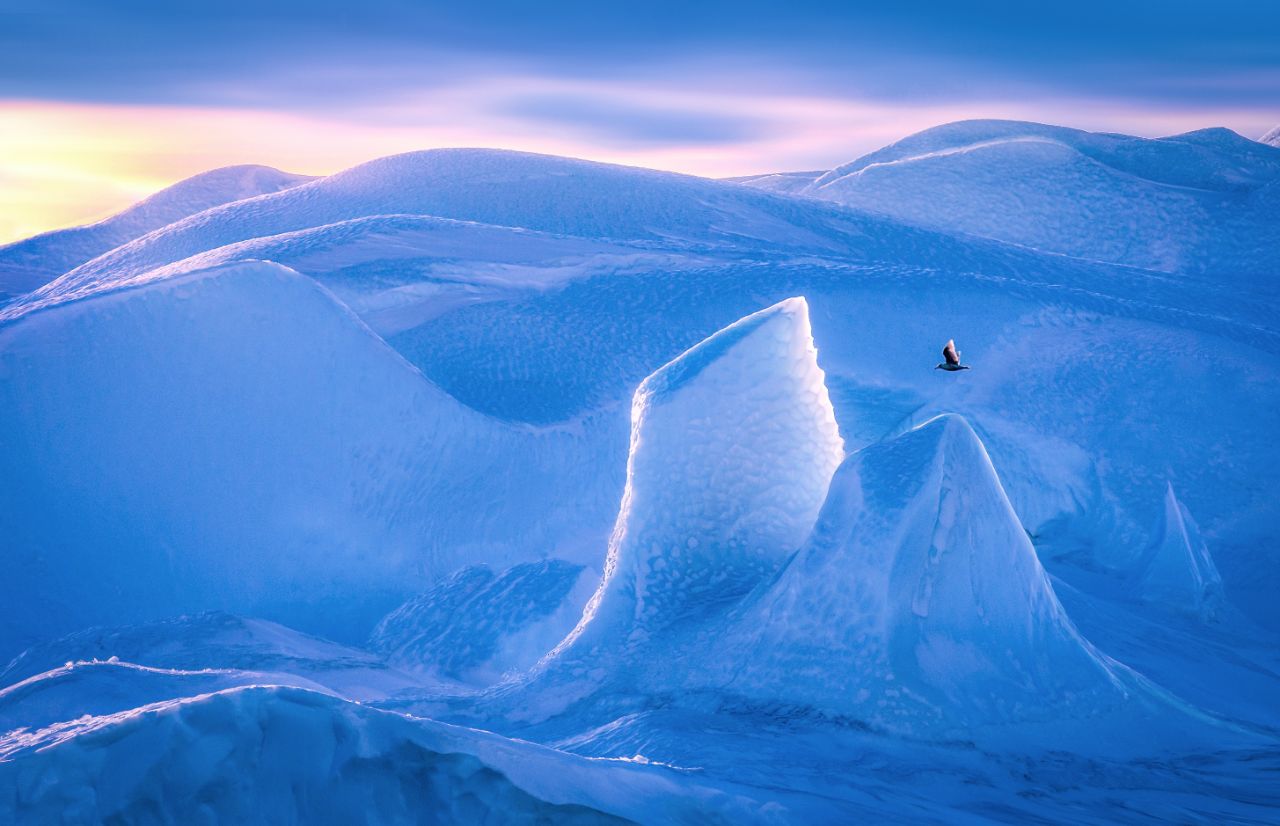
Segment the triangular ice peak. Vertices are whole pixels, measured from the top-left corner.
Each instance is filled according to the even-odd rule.
[[[1178,499],[1170,482],[1166,488],[1162,511],[1153,532],[1153,539],[1135,568],[1135,593],[1141,599],[1175,610],[1197,615],[1203,619],[1210,619],[1217,613],[1222,601],[1222,583],[1218,572],[1195,522],[1186,508]]]
[[[763,701],[787,697],[889,726],[911,728],[941,722],[998,722],[1016,718],[1052,716],[1045,710],[1115,692],[1109,667],[1079,635],[1067,618],[1001,486],[983,446],[965,420],[949,414],[849,457],[835,474],[828,498],[811,537],[759,603],[742,614],[730,636],[732,688]]]
[[[814,347],[805,299],[791,298],[738,321],[682,354],[647,378],[635,392],[626,490],[610,547],[604,582],[587,610],[581,630],[591,623],[595,639],[640,639],[669,624],[740,597],[803,543],[820,509],[831,476],[843,456],[843,446]]]

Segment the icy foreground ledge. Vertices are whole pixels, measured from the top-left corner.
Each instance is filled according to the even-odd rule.
[[[619,761],[589,760],[495,735],[379,711],[309,691],[290,688],[250,687],[157,703],[114,715],[81,719],[6,742],[0,754],[0,822],[251,822],[470,823],[624,823],[660,809],[678,822],[694,822],[702,806],[725,811],[730,823],[756,820],[749,806],[716,789],[692,789],[664,772]],[[25,758],[19,762],[4,762],[14,748]]]
[[[792,298],[738,321],[689,350],[645,380],[634,395],[627,485],[609,552],[604,579],[562,658],[574,659],[595,646],[643,642],[677,622],[715,613],[756,585],[802,543],[816,517],[832,473],[843,456],[843,447],[814,347],[805,299]]]

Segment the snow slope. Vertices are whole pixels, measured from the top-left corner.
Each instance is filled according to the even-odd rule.
[[[29,315],[0,330],[0,477],[24,481],[0,490],[0,530],[7,538],[8,572],[0,583],[0,653],[93,624],[128,622],[214,608],[284,620],[295,627],[352,641],[364,639],[378,617],[426,585],[469,561],[506,564],[550,553],[583,553],[572,539],[592,512],[608,513],[617,503],[609,477],[583,449],[582,431],[541,431],[504,425],[466,408],[428,382],[315,283],[281,266],[259,262],[230,265]]]
[[[433,150],[383,158],[273,195],[225,206],[194,215],[91,261],[24,300],[32,306],[79,296],[212,249],[251,239],[378,215],[425,215],[595,239],[690,244],[718,244],[829,250],[837,246],[829,236],[851,220],[837,212],[816,210],[735,185],[668,173],[560,158],[494,150]]]
[[[212,207],[286,189],[310,181],[312,177],[287,173],[265,166],[243,165],[210,170],[177,183],[119,213],[94,224],[50,232],[0,247],[0,302],[37,288],[73,268],[151,231]]]
[[[1267,616],[1270,569],[1255,558],[1275,507],[1264,501],[1276,469],[1265,457],[1275,407],[1270,352],[1280,340],[1273,321],[1280,296],[1264,279],[1228,284],[1187,281],[927,232],[820,203],[755,194],[740,185],[515,153],[457,151],[398,156],[264,198],[220,208],[138,240],[2,311],[8,318],[221,264],[256,258],[275,259],[320,282],[442,389],[476,410],[507,421],[575,429],[590,420],[580,447],[613,482],[597,487],[598,505],[562,557],[581,560],[591,536],[607,531],[613,497],[621,494],[627,400],[636,382],[731,320],[790,295],[806,294],[819,303],[815,325],[827,334],[823,357],[848,437],[863,445],[900,425],[951,410],[965,414],[997,458],[1007,490],[1024,525],[1057,546],[1091,544],[1105,567],[1122,568],[1144,540],[1166,478],[1173,478],[1206,531],[1226,580],[1256,616]],[[947,385],[914,368],[934,363],[941,329],[984,368]],[[608,237],[587,237],[421,215],[386,216],[387,209],[428,210]],[[195,256],[139,273],[134,265],[168,260],[179,239]],[[1073,353],[1066,367],[1046,375],[1041,357],[1046,351]],[[1175,444],[1160,446],[1162,428],[1182,434]],[[1111,398],[1107,409],[1078,402],[1095,396]],[[1161,426],[1149,427],[1145,411],[1157,409]],[[1217,447],[1227,441],[1238,446],[1228,460]],[[1202,176],[1220,183],[1231,176],[1222,171]],[[1176,361],[1179,381],[1169,382],[1168,365]],[[617,219],[617,230],[600,230],[598,223]]]
[[[1277,126],[1263,135],[1258,140],[1259,142],[1270,146],[1280,147],[1280,126]]]
[[[1274,199],[1259,194],[1280,177],[1280,151],[1218,128],[1153,140],[1012,121],[964,121],[927,130],[825,173],[798,194],[859,207],[922,226],[998,239],[1041,250],[1169,272],[1268,279],[1280,263],[1280,212]]]

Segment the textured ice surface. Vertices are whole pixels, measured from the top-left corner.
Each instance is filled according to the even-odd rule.
[[[527,670],[573,628],[599,577],[592,570],[559,559],[520,564],[496,574],[488,566],[470,566],[459,570],[424,593],[413,598],[378,622],[368,644],[399,668],[474,685],[496,683],[503,675]]]
[[[843,455],[843,446],[814,349],[805,300],[794,297],[743,319],[698,344],[647,378],[636,391],[632,409],[632,430],[627,482],[600,589],[589,603],[577,630],[552,659],[556,669],[646,642],[673,626],[720,612],[770,574],[803,541],[815,519],[831,475]]]
[[[1077,632],[1063,610],[979,440],[964,420],[947,415],[850,456],[827,484],[843,453],[820,370],[812,352],[805,303],[791,299],[729,326],[644,380],[636,394],[628,481],[603,583],[571,638],[544,663],[526,690],[539,699],[531,707],[555,710],[548,698],[580,696],[564,684],[603,671],[619,691],[719,693],[759,705],[796,704],[914,733],[963,725],[1053,720],[1069,714],[1089,716],[1124,705],[1131,689]]]

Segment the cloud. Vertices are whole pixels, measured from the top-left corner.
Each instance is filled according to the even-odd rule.
[[[640,105],[603,97],[551,94],[511,96],[495,105],[495,111],[502,115],[556,126],[603,145],[619,147],[641,147],[665,144],[716,144],[735,143],[761,138],[768,130],[768,125],[759,119],[742,116],[736,113],[721,113]]]
[[[363,99],[403,95],[488,75],[531,74],[581,80],[646,80],[684,69],[731,67],[788,79],[794,93],[870,97],[895,100],[979,99],[1021,90],[1027,94],[1157,99],[1167,102],[1213,98],[1222,103],[1280,106],[1280,90],[1266,82],[1280,72],[1280,6],[1255,0],[1216,0],[1210,12],[1197,0],[1085,0],[1033,3],[1004,0],[906,0],[896,3],[816,0],[711,2],[662,0],[633,4],[564,0],[534,4],[515,0],[455,2],[296,0],[225,0],[213,5],[138,0],[0,0],[0,97],[107,102],[255,106],[298,109],[358,105]],[[705,85],[696,73],[685,80]]]

